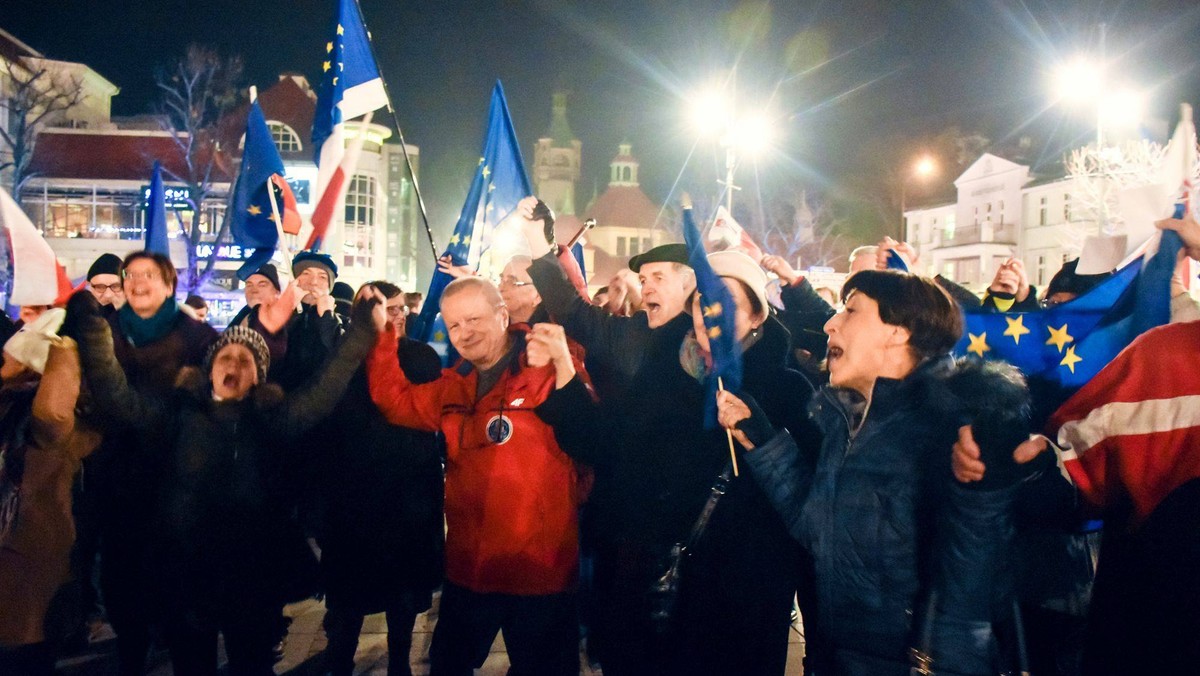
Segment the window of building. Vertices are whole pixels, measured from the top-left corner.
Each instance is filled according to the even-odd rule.
[[[979,225],[979,216],[980,210],[978,206],[974,206],[974,217],[973,224],[977,226]]]
[[[621,257],[625,257],[627,254],[626,238],[622,237],[616,237],[617,252],[617,256]]]
[[[1004,204],[1003,200],[998,200],[998,217],[997,222],[1001,224],[1005,223],[1004,214]]]
[[[642,251],[647,251],[652,248],[651,243],[651,239],[648,237],[642,239]]]
[[[954,237],[956,226],[956,214],[948,214],[944,226],[944,239],[948,240]]]
[[[1039,210],[1038,223],[1041,227],[1047,225],[1048,217],[1048,199],[1045,195],[1039,198]]]
[[[1047,269],[1046,271],[1047,258],[1044,254],[1037,256],[1036,282],[1035,283],[1040,286],[1045,284]],[[1042,198],[1043,205],[1046,198]]]
[[[303,145],[299,136],[291,127],[281,122],[275,121],[268,121],[268,129],[270,130],[272,138],[279,151],[284,152],[295,152],[303,150]]]
[[[1064,199],[1063,216],[1065,221],[1069,223],[1072,219],[1071,204],[1071,194],[1065,194]]]
[[[373,236],[376,216],[377,186],[375,178],[357,173],[351,180],[346,193],[344,217],[345,224],[343,246],[343,259],[346,266],[373,267]]]
[[[640,242],[639,238],[635,237],[629,237],[629,253],[630,257],[639,255],[641,253]]]

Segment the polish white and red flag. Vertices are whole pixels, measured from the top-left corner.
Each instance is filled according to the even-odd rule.
[[[1089,506],[1098,512],[1126,500],[1132,505],[1137,522],[1144,520],[1166,496],[1181,485],[1200,476],[1200,320],[1157,327],[1141,335],[1064,404],[1051,419],[1049,427],[1057,432],[1058,450],[1064,469]]]
[[[0,189],[0,226],[7,235],[12,258],[12,292],[9,299],[10,304],[20,306],[43,306],[64,304],[74,290],[64,268],[58,261],[49,244],[18,205],[5,190]]]
[[[388,104],[385,87],[371,49],[370,39],[356,0],[338,0],[337,22],[333,37],[326,45],[322,81],[314,117],[312,138],[318,170],[312,219],[313,229],[304,249],[318,250],[344,201],[349,182],[357,166],[366,127],[374,111]],[[346,122],[360,116],[366,116],[350,148],[346,148]]]
[[[737,250],[747,254],[756,262],[761,260],[764,255],[763,251],[724,206],[719,206],[714,221],[709,230],[707,238],[710,244],[709,249],[724,250]]]

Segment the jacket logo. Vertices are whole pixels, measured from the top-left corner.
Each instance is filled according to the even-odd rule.
[[[507,417],[503,415],[494,415],[488,422],[486,426],[486,435],[491,442],[497,445],[502,445],[511,439],[513,432],[513,428],[511,420]]]
[[[515,407],[520,406],[524,403],[525,399],[523,398],[516,398],[508,405],[511,407]]]

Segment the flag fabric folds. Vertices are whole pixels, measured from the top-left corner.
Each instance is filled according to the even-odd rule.
[[[716,394],[718,390],[718,378],[726,390],[740,392],[742,377],[741,347],[737,339],[735,323],[736,304],[731,293],[709,263],[702,239],[695,222],[692,208],[684,208],[683,213],[683,233],[688,252],[689,265],[694,271],[702,316],[710,347],[712,367],[706,378],[706,427],[713,430],[717,425]]]
[[[454,265],[477,267],[481,253],[488,248],[494,228],[512,213],[520,200],[532,193],[501,83],[497,81],[492,93],[488,122],[482,153],[470,188],[458,220],[443,255],[450,256]],[[434,273],[415,331],[418,340],[430,341],[433,336],[434,322],[438,314],[442,291],[453,278],[439,270]]]
[[[7,233],[12,259],[12,291],[8,301],[13,305],[24,306],[54,305],[64,303],[74,290],[63,266],[59,264],[49,244],[18,205],[5,190],[0,189],[0,225]]]
[[[253,253],[238,270],[239,278],[245,280],[271,258],[280,240],[268,189],[268,184],[276,191],[280,214],[286,224],[290,218],[294,222],[299,218],[294,197],[289,186],[280,176],[284,171],[283,162],[273,141],[260,106],[256,100],[250,104],[240,169],[231,202],[230,229],[234,242],[246,250],[254,249]]]
[[[165,198],[165,193],[160,162],[154,161],[149,194],[146,206],[145,231],[145,250],[170,257]]]
[[[356,0],[339,0],[336,24],[331,40],[327,42],[322,67],[322,80],[314,117],[312,138],[318,172],[315,190],[315,204],[312,219],[313,231],[304,248],[315,250],[319,249],[342,201],[358,160],[358,152],[347,152],[345,145],[345,122],[388,105],[384,84],[371,50],[370,39]]]
[[[724,205],[718,207],[713,223],[709,231],[707,238],[710,243],[719,244],[714,250],[725,250],[730,249],[742,251],[758,263],[765,254],[759,246],[732,216]]]
[[[1090,506],[1099,511],[1128,498],[1138,521],[1147,517],[1164,497],[1183,483],[1200,476],[1200,375],[1194,367],[1200,344],[1200,322],[1189,322],[1155,328],[1138,338],[1061,407],[1050,420],[1051,430],[1057,430],[1059,455],[1067,474]],[[1164,365],[1188,365],[1170,374],[1164,373]]]

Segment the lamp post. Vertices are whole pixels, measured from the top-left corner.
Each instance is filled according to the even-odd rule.
[[[736,94],[734,72],[720,85],[705,90],[694,98],[691,109],[692,124],[701,137],[716,138],[719,145],[725,149],[725,179],[717,182],[726,189],[726,208],[732,213],[734,190],[741,190],[734,182],[734,174],[742,156],[755,157],[769,146],[773,137],[772,118],[760,110],[739,115],[734,104]]]
[[[930,155],[922,155],[913,162],[909,171],[902,173],[900,183],[900,212],[901,218],[899,232],[899,239],[903,240],[905,236],[904,229],[907,207],[907,189],[910,180],[924,181],[936,174],[938,169],[936,161]]]
[[[1104,150],[1106,128],[1123,127],[1135,127],[1141,120],[1145,105],[1145,95],[1128,87],[1114,87],[1110,79],[1106,57],[1106,24],[1100,24],[1099,58],[1094,59],[1080,55],[1059,66],[1055,74],[1054,93],[1057,101],[1090,107],[1095,120],[1095,133],[1097,152]]]

